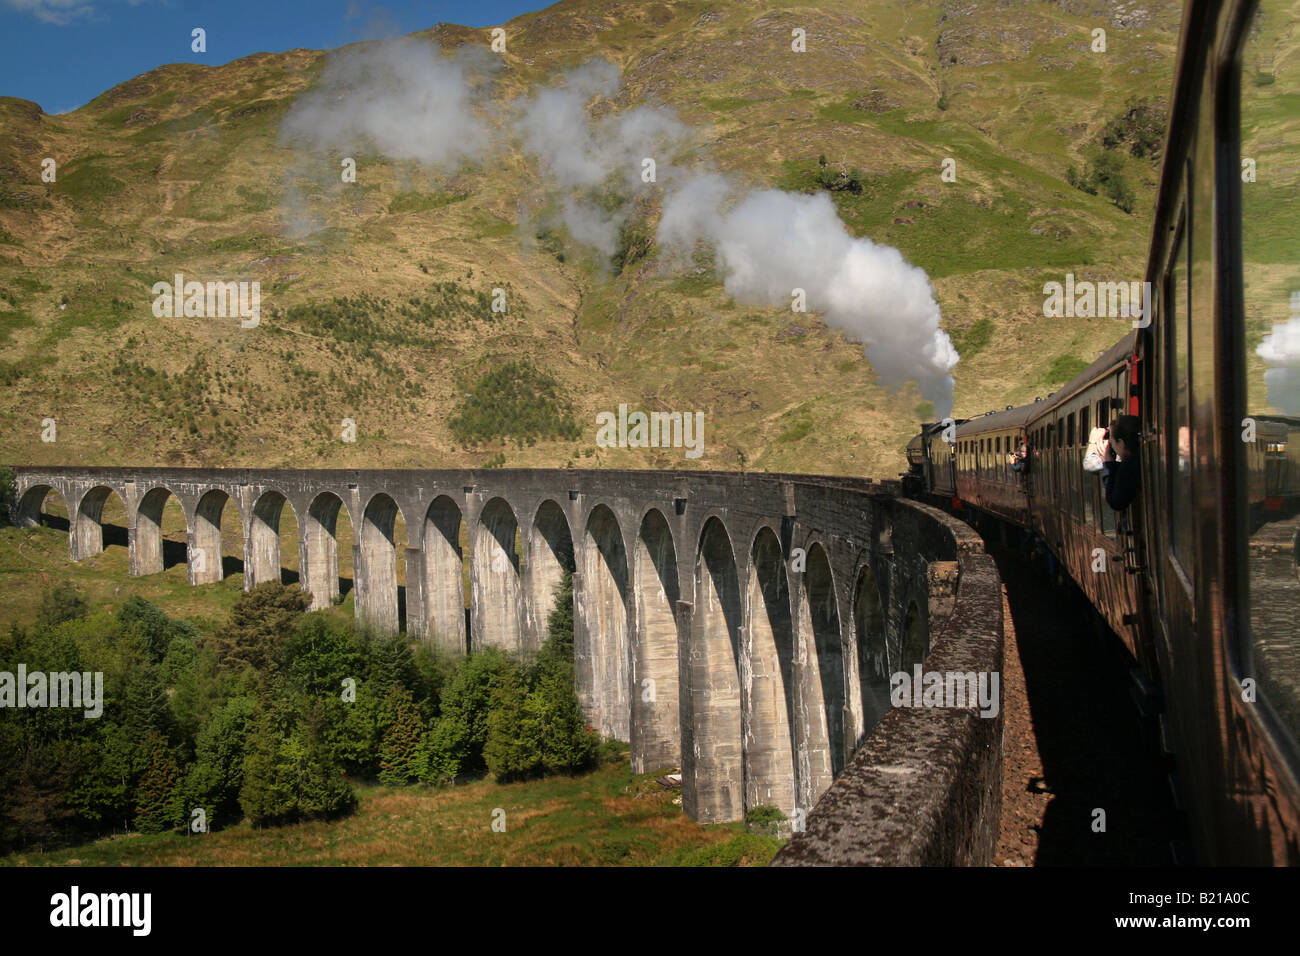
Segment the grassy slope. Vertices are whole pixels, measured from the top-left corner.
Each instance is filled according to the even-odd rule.
[[[0,860],[0,865],[147,866],[263,866],[296,865],[404,866],[435,865],[507,866],[644,865],[765,865],[781,845],[777,839],[746,833],[741,824],[698,826],[683,815],[673,793],[654,783],[655,774],[633,776],[625,762],[609,764],[584,776],[505,785],[483,780],[451,789],[358,787],[359,809],[352,815],[335,822],[315,822],[262,830],[243,825],[199,836],[129,834],[104,838],[87,845],[46,853],[16,853]],[[505,832],[492,831],[493,812],[505,810]]]
[[[303,50],[249,57],[220,68],[169,65],[120,85],[70,115],[46,116],[24,101],[0,98],[0,309],[0,460],[47,463],[410,466],[480,465],[502,449],[459,449],[446,425],[465,381],[492,362],[526,353],[562,382],[578,410],[582,439],[504,449],[509,466],[561,465],[731,467],[790,469],[889,476],[902,469],[901,447],[923,411],[915,389],[893,396],[877,386],[861,351],[812,317],[736,305],[707,273],[686,278],[662,271],[654,255],[614,279],[572,253],[562,263],[517,223],[533,175],[514,158],[469,167],[448,178],[362,155],[358,185],[338,184],[336,159],[294,153],[277,142],[279,119],[321,66],[322,54]],[[755,3],[636,3],[571,0],[510,22],[503,100],[594,54],[619,62],[626,81],[620,104],[667,103],[702,131],[693,156],[762,186],[806,187],[820,153],[868,173],[866,191],[836,198],[852,231],[895,246],[932,275],[947,327],[960,335],[984,319],[988,343],[957,366],[957,414],[971,414],[1046,392],[1045,371],[1063,355],[1089,360],[1124,333],[1124,321],[1043,319],[1041,283],[1069,271],[1099,279],[1140,276],[1156,175],[1150,165],[1128,161],[1139,203],[1132,217],[1065,184],[1064,170],[1132,94],[1167,96],[1178,4],[1149,4],[1147,21],[1127,28],[1106,20],[1108,5],[1079,0],[1057,3],[836,2],[777,9]],[[149,285],[174,274],[259,278],[263,288],[263,325],[248,332],[232,322],[152,318]],[[706,455],[694,463],[669,452],[596,449],[594,413],[618,405],[706,411]],[[271,319],[266,312],[366,292],[387,300],[377,320],[404,344],[350,343],[308,322]],[[508,284],[509,317],[484,317],[475,296]],[[314,218],[319,228],[298,240],[286,236],[282,211]],[[443,25],[427,33],[445,44],[484,41],[481,33]],[[410,298],[436,305],[434,320],[409,320],[396,312]],[[1092,27],[1108,28],[1108,54],[1087,50]],[[42,157],[59,159],[58,183],[38,182]],[[40,418],[58,419],[58,443],[40,443]],[[337,440],[344,416],[360,424],[357,444]],[[808,53],[789,52],[790,29],[807,30]],[[959,181],[941,183],[939,163],[955,157]]]

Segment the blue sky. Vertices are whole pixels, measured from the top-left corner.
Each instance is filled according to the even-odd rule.
[[[444,21],[479,27],[497,25],[523,12],[549,6],[554,0],[440,0],[436,2],[341,0],[0,0],[0,95],[34,100],[50,114],[75,109],[114,85],[165,63],[194,62],[217,65],[257,52],[278,52],[296,48],[328,49],[359,40],[414,32]],[[191,52],[191,32],[197,26],[206,30],[207,54]]]

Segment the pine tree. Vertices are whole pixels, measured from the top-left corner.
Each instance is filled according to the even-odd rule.
[[[298,808],[295,758],[300,756],[292,752],[288,740],[281,732],[271,712],[265,707],[258,716],[249,735],[247,756],[244,762],[243,779],[239,797],[239,802],[244,814],[257,826],[279,824],[296,819]]]
[[[547,773],[574,773],[592,767],[595,763],[599,739],[596,733],[587,729],[585,718],[574,687],[570,670],[569,674],[554,672],[543,675],[538,686],[529,696],[526,708],[529,718],[537,729],[543,767]]]
[[[306,592],[273,581],[263,583],[240,595],[232,608],[229,620],[208,640],[223,664],[235,670],[248,669],[263,671],[279,660],[297,622],[309,605],[310,599]]]
[[[215,711],[197,737],[194,762],[187,773],[184,789],[187,812],[197,807],[204,809],[209,825],[238,821],[241,809],[239,799],[244,779],[244,765],[248,751],[248,738],[255,722],[256,700],[246,695],[231,698]]]
[[[494,692],[483,756],[488,769],[501,782],[524,779],[536,775],[542,768],[542,744],[539,722],[527,709],[528,688],[519,670],[513,667]]]
[[[171,748],[161,734],[154,730],[149,732],[145,742],[148,763],[136,789],[135,823],[140,832],[160,832],[180,826],[184,816],[180,770]]]
[[[392,716],[384,734],[380,750],[379,770],[379,782],[389,786],[400,786],[414,781],[419,775],[418,770],[417,753],[426,728],[408,690],[404,687],[394,686],[390,690],[385,702]]]

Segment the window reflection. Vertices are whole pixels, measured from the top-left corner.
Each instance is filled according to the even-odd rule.
[[[1263,0],[1247,32],[1241,58],[1241,119],[1243,274],[1245,316],[1245,376],[1247,420],[1242,429],[1247,466],[1249,617],[1253,663],[1260,691],[1300,738],[1300,535],[1300,112],[1294,104],[1300,93],[1300,50],[1293,40],[1300,29],[1300,3],[1295,0]]]

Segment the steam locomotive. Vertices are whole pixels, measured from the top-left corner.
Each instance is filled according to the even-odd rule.
[[[1000,525],[1046,549],[1132,654],[1138,702],[1158,713],[1190,831],[1191,862],[1210,864],[1300,864],[1300,353],[1300,112],[1286,105],[1300,90],[1300,1],[1193,2],[1185,6],[1168,135],[1145,277],[1151,291],[1150,322],[1143,322],[1055,393],[1031,403],[965,419],[926,423],[908,445],[904,492],[952,508],[981,527]],[[1090,433],[1123,413],[1139,416],[1141,488],[1131,507],[1116,513],[1106,503],[1099,475],[1082,468]]]

